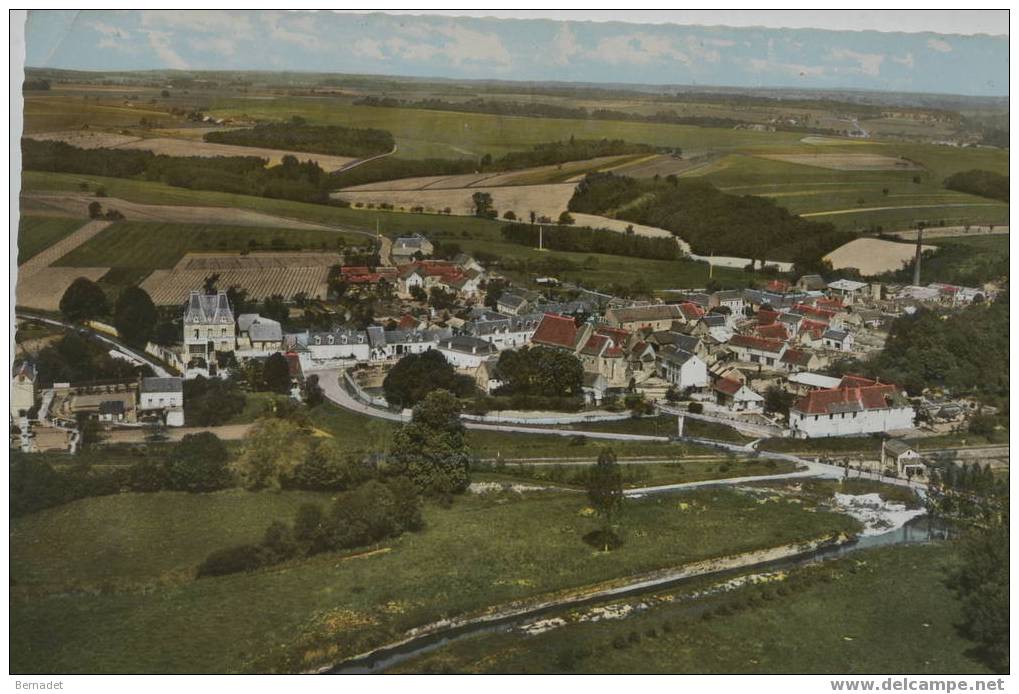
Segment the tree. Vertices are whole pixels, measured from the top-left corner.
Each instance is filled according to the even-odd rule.
[[[410,295],[413,300],[424,303],[428,301],[428,294],[422,286],[418,285],[412,285],[409,290]]]
[[[428,300],[430,305],[437,310],[446,310],[452,308],[456,305],[456,293],[444,290],[442,287],[436,286],[429,291]]]
[[[458,375],[442,354],[436,350],[430,350],[422,353],[406,355],[390,370],[382,383],[387,402],[401,408],[413,407],[425,399],[428,394],[438,390],[448,391],[460,395],[466,395],[473,391],[473,380],[468,376]]]
[[[405,476],[413,482],[421,492],[427,494],[446,495],[463,492],[469,484],[469,462],[470,450],[466,438],[466,430],[460,418],[460,405],[453,393],[443,390],[438,390],[431,393],[414,408],[412,419],[395,434],[387,462],[396,474]]]
[[[483,191],[477,191],[472,196],[473,208],[475,216],[489,218],[493,218],[497,215],[493,207],[493,200],[491,194]]]
[[[558,219],[558,224],[563,225],[572,225],[575,221],[568,211],[563,211],[560,215]]]
[[[503,214],[503,218],[507,220],[514,221],[518,218],[513,210],[508,210]]]
[[[324,512],[318,504],[310,503],[305,503],[298,508],[293,529],[293,537],[302,553],[309,555],[325,551],[330,546],[329,529]]]
[[[602,522],[602,540],[606,552],[614,535],[611,528],[613,521],[621,511],[623,502],[623,492],[622,475],[614,452],[610,449],[603,449],[599,455],[597,462],[589,471],[587,481],[587,493],[589,501]]]
[[[289,370],[289,366],[286,359],[281,353],[277,352],[269,356],[265,363],[263,371],[262,378],[266,388],[272,392],[281,393],[289,393],[291,385],[291,379]]]
[[[303,394],[306,405],[310,408],[316,407],[324,402],[324,392],[319,382],[319,377],[316,373],[308,376],[305,380],[303,388]]]
[[[139,287],[128,287],[118,297],[114,310],[114,325],[122,339],[129,345],[139,348],[144,348],[153,335],[158,318],[158,314],[155,306],[147,292]]]
[[[962,551],[963,559],[958,569],[949,576],[948,585],[959,597],[962,603],[962,622],[959,626],[963,634],[977,644],[977,656],[996,672],[1005,673],[1009,671],[1009,529],[1007,515],[987,528],[974,530],[964,538]]]
[[[281,489],[294,477],[295,471],[308,457],[310,449],[309,437],[295,424],[289,420],[277,418],[266,418],[258,421],[245,437],[242,452],[234,464],[234,469],[244,486],[249,489]]]
[[[225,488],[231,485],[232,478],[228,465],[230,455],[225,445],[216,435],[210,432],[202,432],[195,434],[188,434],[173,448],[166,462],[166,475],[169,488],[180,491],[197,492],[207,492]]]
[[[780,414],[784,416],[788,416],[790,408],[795,400],[795,396],[783,389],[777,386],[769,386],[766,390],[764,396],[764,408],[766,412]]]
[[[334,439],[316,439],[311,445],[307,458],[296,466],[291,483],[294,488],[313,490],[339,491],[353,488],[372,477],[373,471],[369,466],[361,461],[347,455],[340,444]]]
[[[59,308],[64,317],[70,321],[83,321],[93,319],[108,313],[107,297],[100,286],[85,277],[79,277],[73,281],[64,293],[60,301]]]
[[[572,354],[541,346],[502,351],[496,365],[495,376],[505,383],[499,388],[499,393],[556,397],[576,397],[582,393],[583,367],[579,359]]]
[[[89,203],[88,208],[89,217],[92,219],[98,219],[102,217],[102,205],[97,201],[93,201]]]

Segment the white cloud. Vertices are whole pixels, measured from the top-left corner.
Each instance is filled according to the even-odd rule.
[[[884,54],[862,53],[840,48],[841,49],[831,49],[827,55],[828,59],[839,61],[848,61],[856,63],[856,67],[850,68],[851,71],[871,76],[879,76],[881,66],[886,56]]]
[[[568,65],[573,57],[583,54],[583,50],[579,44],[576,37],[569,24],[564,23],[562,27],[553,39],[549,57],[554,64],[559,65]]]
[[[589,54],[591,58],[614,64],[631,64],[640,65],[667,60],[690,64],[689,56],[675,47],[670,39],[652,34],[640,33],[631,33],[605,38],[600,41],[594,51]]]
[[[171,45],[171,36],[168,32],[158,31],[147,31],[147,37],[150,45],[163,62],[166,67],[174,69],[187,69],[188,65],[185,60],[178,55]]]
[[[685,39],[685,47],[687,52],[695,59],[702,62],[717,63],[720,61],[721,55],[714,42],[719,40],[705,39],[693,36],[690,36]]]
[[[912,52],[908,52],[905,56],[891,56],[891,60],[896,63],[903,65],[912,70],[914,66],[914,56]]]
[[[771,72],[794,76],[807,77],[811,77],[824,75],[826,71],[823,66],[788,63],[779,62],[763,59],[753,58],[748,61],[751,69],[757,72]]]
[[[935,38],[932,38],[927,41],[927,46],[931,49],[938,52],[945,53],[951,52],[953,48],[951,44],[944,40]]]
[[[509,68],[512,62],[510,54],[496,34],[484,33],[451,23],[432,27],[429,36],[439,38],[439,42],[411,41],[399,36],[392,37],[381,44],[366,47],[383,49],[388,57],[395,57],[414,62],[425,62],[438,58],[444,59],[456,67],[478,63],[501,68]],[[414,36],[419,35],[417,31],[402,32]]]
[[[94,21],[89,22],[89,25],[92,29],[106,37],[125,39],[130,39],[130,33],[120,28],[95,19]]]
[[[237,39],[253,39],[252,26],[248,17],[244,14],[219,10],[144,10],[142,14],[142,27],[159,31],[180,30],[202,33],[217,33]]]
[[[270,40],[297,45],[309,50],[317,51],[325,49],[327,45],[315,32],[314,18],[310,15],[289,16],[283,13],[273,12],[261,13],[261,19],[269,33]]]
[[[215,53],[226,56],[233,56],[237,50],[235,44],[231,39],[220,37],[197,37],[189,40],[190,46],[195,50],[205,52]]]
[[[365,57],[377,60],[383,60],[388,59],[382,49],[382,44],[378,41],[366,38],[363,38],[356,41],[353,45],[353,51],[360,57]]]

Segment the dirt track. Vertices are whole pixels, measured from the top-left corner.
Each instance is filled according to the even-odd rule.
[[[75,268],[51,267],[51,265],[68,253],[91,239],[111,224],[111,222],[96,220],[87,222],[83,219],[83,227],[34,256],[18,268],[15,303],[19,306],[49,311],[59,310],[59,303],[65,291],[75,279],[83,276],[95,282],[108,272],[109,268]]]

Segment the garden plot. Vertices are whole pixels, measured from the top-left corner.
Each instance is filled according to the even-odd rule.
[[[803,154],[761,154],[755,155],[761,158],[801,165],[812,166],[826,169],[842,171],[888,171],[915,170],[921,168],[914,163],[905,159],[872,153],[836,153]]]
[[[59,131],[39,133],[34,133],[26,137],[30,139],[42,141],[60,141],[79,148],[85,149],[114,148],[143,139],[137,136],[103,132],[94,130],[83,129],[81,130]]]
[[[828,254],[824,259],[830,262],[835,270],[851,267],[857,268],[865,276],[875,275],[900,269],[915,256],[915,244],[901,243],[872,238],[859,238],[847,243]],[[923,245],[924,251],[936,250],[935,246]]]
[[[239,254],[200,254],[188,253],[171,270],[155,270],[140,284],[156,305],[180,305],[186,300],[190,292],[203,286],[205,279],[212,275],[218,275],[220,287],[237,287],[246,291],[249,299],[262,300],[277,294],[289,299],[301,293],[310,298],[325,298],[328,287],[327,283],[330,267],[342,263],[342,257],[333,253],[303,253]]]

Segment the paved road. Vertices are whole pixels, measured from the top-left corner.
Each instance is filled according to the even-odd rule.
[[[17,311],[16,318],[41,322],[74,331],[84,331],[89,333],[94,337],[139,360],[150,367],[158,377],[169,377],[177,375],[169,372],[158,362],[154,360],[148,355],[126,345],[112,337],[96,331],[86,326],[73,324],[29,312]]]

